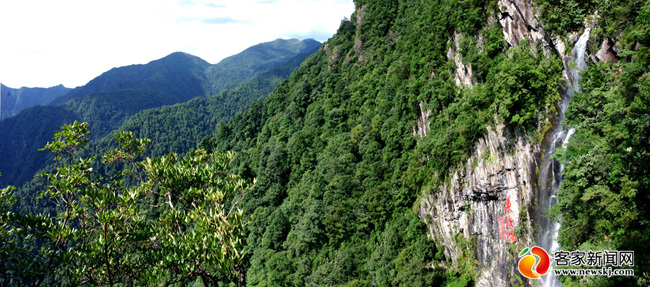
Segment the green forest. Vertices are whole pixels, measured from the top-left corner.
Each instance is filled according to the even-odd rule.
[[[159,79],[148,88],[101,91],[99,81],[75,91],[57,106],[26,109],[21,115],[60,118],[38,147],[29,147],[49,154],[46,165],[35,159],[21,171],[0,169],[3,174],[12,173],[12,184],[0,191],[0,286],[158,285],[176,286],[475,286],[484,267],[475,254],[476,237],[455,236],[460,258],[448,258],[440,241],[432,237],[418,211],[425,192],[436,194],[455,170],[460,170],[488,129],[502,123],[507,130],[523,134],[528,141],[541,144],[550,129],[566,86],[562,76],[566,65],[559,54],[544,53],[545,46],[524,40],[513,46],[504,37],[502,1],[478,0],[421,1],[356,0],[354,13],[340,23],[337,33],[319,47],[313,45],[264,59],[258,69],[229,82],[209,80],[219,69],[194,59],[186,68],[167,67],[183,85],[162,91]],[[634,276],[561,276],[562,286],[650,286],[650,69],[650,1],[610,1],[540,0],[531,2],[545,32],[570,48],[588,24],[592,29],[586,52],[594,56],[603,41],[614,42],[615,61],[605,62],[591,56],[566,113],[565,125],[576,130],[567,145],[552,156],[566,165],[552,217],[561,224],[558,241],[565,250],[634,250]],[[456,34],[461,34],[456,52],[473,71],[472,85],[458,85],[455,79],[458,62],[448,56]],[[25,133],[42,132],[43,125],[23,132],[19,120],[11,118],[0,123],[6,134],[28,137]],[[509,286],[529,286],[536,284],[515,272],[504,283]],[[423,109],[428,110],[428,134],[415,133]],[[119,93],[151,93],[146,102],[134,102]],[[529,243],[510,243],[513,270],[520,250]],[[191,74],[200,72],[205,81],[193,86]],[[120,107],[118,112],[102,111],[102,107]],[[99,89],[82,96],[80,91],[93,88]]]
[[[111,69],[82,86],[74,89],[69,93],[55,99],[51,105],[33,107],[15,116],[0,122],[0,134],[7,135],[0,138],[0,170],[4,175],[0,180],[0,186],[11,185],[19,186],[31,180],[40,169],[45,168],[51,159],[38,154],[37,150],[43,147],[51,137],[53,131],[76,120],[89,123],[93,133],[90,137],[97,139],[107,136],[111,132],[118,129],[135,114],[145,110],[152,110],[169,105],[185,103],[193,99],[213,96],[247,82],[255,92],[241,95],[246,88],[241,88],[226,100],[235,105],[223,110],[232,113],[247,107],[247,100],[255,100],[268,95],[279,79],[284,77],[299,65],[306,56],[311,54],[320,46],[319,42],[310,39],[301,41],[294,40],[278,40],[256,45],[212,65],[193,55],[177,52],[143,65],[134,65]],[[213,120],[218,121],[222,115],[215,111],[216,116],[202,115]],[[104,151],[110,148],[105,146]]]

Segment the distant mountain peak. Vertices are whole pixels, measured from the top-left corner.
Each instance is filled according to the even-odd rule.
[[[211,95],[215,94],[222,90],[234,87],[232,78],[240,81],[242,76],[244,81],[250,80],[255,75],[290,60],[299,54],[311,54],[320,47],[321,43],[311,39],[304,40],[292,39],[277,39],[272,41],[258,44],[248,48],[237,54],[226,58],[206,70],[206,75],[211,84],[208,88],[208,93]],[[246,63],[244,66],[239,63]]]
[[[210,65],[208,62],[199,57],[185,52],[179,51],[170,54],[160,59],[154,61],[167,60],[188,60],[196,62],[194,63],[199,63],[202,65]]]
[[[67,94],[71,89],[67,88],[62,85],[53,86],[48,88],[33,87],[23,87],[16,89],[8,87],[1,83],[0,84],[0,120],[14,116],[21,112],[24,109],[39,105],[48,105],[57,97]]]
[[[210,66],[211,64],[199,57],[192,55],[188,53],[177,51],[179,52],[174,52],[160,59],[155,60],[148,63],[147,65],[151,64],[155,65],[158,64],[169,65],[173,65],[178,67],[189,68],[197,68],[204,69]]]

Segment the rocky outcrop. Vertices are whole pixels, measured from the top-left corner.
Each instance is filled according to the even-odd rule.
[[[526,207],[530,206],[534,197],[533,187],[536,162],[535,152],[539,152],[539,145],[528,143],[520,133],[508,134],[501,124],[494,130],[488,127],[487,135],[478,141],[474,147],[470,158],[464,163],[464,167],[456,170],[448,181],[436,191],[427,193],[420,206],[419,215],[427,224],[430,236],[444,252],[447,257],[455,261],[463,252],[455,237],[457,233],[474,242],[476,258],[480,265],[481,275],[476,285],[483,286],[506,286],[516,268],[516,264],[504,264],[515,261],[509,246],[513,241],[503,234],[505,230],[524,229],[516,239],[517,243],[525,245],[533,242],[530,233],[525,231],[531,230],[530,215]],[[511,220],[512,228],[498,223],[506,217]]]
[[[535,7],[534,3],[529,0],[499,0],[498,5],[500,12],[499,22],[503,29],[504,38],[511,47],[519,45],[522,40],[526,40],[529,45],[534,49],[539,43],[545,56],[549,56],[558,52],[558,48],[555,44],[564,45],[557,39],[549,39],[543,30],[540,20],[539,9]],[[559,48],[563,51],[563,46]]]
[[[431,111],[426,109],[425,107],[428,103],[426,101],[422,101],[419,103],[420,113],[418,116],[417,126],[414,128],[412,134],[415,135],[420,135],[420,137],[425,137],[428,133],[430,129],[428,121],[428,119],[431,113]]]
[[[544,37],[538,17],[534,11],[532,2],[523,0],[501,0],[497,3],[501,10],[501,15],[499,21],[502,26],[505,40],[512,46],[517,46],[524,39],[528,40],[531,46],[544,39]]]
[[[541,144],[522,136],[516,131],[507,132],[502,125],[497,125],[496,130],[488,127],[486,135],[475,143],[470,157],[447,176],[447,181],[433,190],[424,190],[418,215],[427,224],[430,237],[455,265],[468,252],[472,252],[479,264],[479,277],[476,282],[476,286],[509,286],[515,279],[518,251],[535,243],[537,235],[533,229],[539,213],[537,203],[540,199],[538,189],[539,183],[537,171],[540,167],[542,151],[547,150],[548,139]],[[572,48],[580,37],[579,31],[561,37],[547,35],[543,30],[533,3],[528,0],[500,0],[498,4],[501,12],[499,21],[505,39],[511,47],[519,45],[525,40],[537,53],[540,46],[544,55],[561,57],[564,67],[563,74],[567,90],[574,89],[575,69],[571,68],[576,56]],[[459,87],[468,87],[474,84],[471,66],[463,64],[458,45],[462,35],[456,32],[450,42],[447,58],[456,64],[455,80]],[[605,38],[596,54],[591,59],[613,63],[617,60],[615,40]],[[430,112],[423,109],[421,101],[417,126],[412,133],[426,136],[428,129],[427,120]],[[516,230],[516,241],[503,234],[505,216],[508,224],[506,230]],[[468,240],[472,243],[474,250],[462,250]],[[590,26],[586,25],[585,34],[589,35]],[[568,101],[563,101],[557,105],[568,105]],[[556,118],[547,120],[556,122]]]
[[[335,46],[332,50],[329,46],[329,44],[327,44],[324,46],[324,50],[327,55],[329,55],[329,63],[335,62],[339,60],[341,58],[340,53],[340,48],[337,46]]]
[[[614,45],[613,41],[611,40],[607,37],[605,37],[601,45],[599,50],[595,55],[598,60],[609,63],[616,63],[618,60],[616,56],[616,54],[613,49]]]
[[[462,61],[462,57],[460,53],[460,45],[459,43],[462,36],[460,32],[456,31],[452,40],[453,41],[448,50],[447,55],[447,59],[454,61],[456,69],[455,74],[455,81],[457,85],[462,86],[471,86],[477,82],[473,74],[472,67],[470,63],[464,64]]]
[[[362,41],[359,37],[364,17],[367,4],[365,4],[360,7],[357,10],[355,14],[356,16],[356,26],[357,32],[355,38],[354,46],[353,48],[354,52],[358,55],[358,59],[360,62],[363,58],[363,54],[361,50],[361,47]]]

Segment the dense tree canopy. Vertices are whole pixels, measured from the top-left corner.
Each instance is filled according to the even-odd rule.
[[[115,132],[121,148],[104,156],[102,164],[88,155],[105,154],[107,138],[86,153],[78,151],[85,144],[86,124],[67,125],[47,148],[59,154],[57,165],[27,188],[45,186],[44,199],[63,199],[43,207],[9,187],[1,191],[3,254],[17,254],[0,263],[7,271],[2,279],[25,284],[44,283],[94,284],[162,282],[184,284],[274,286],[472,286],[479,275],[473,239],[455,235],[462,258],[447,259],[415,212],[423,190],[435,195],[438,187],[471,153],[471,148],[491,124],[504,123],[507,129],[520,131],[530,141],[539,141],[546,133],[561,95],[562,63],[559,57],[543,53],[541,46],[523,41],[513,48],[505,41],[499,21],[500,11],[496,1],[380,1],[356,1],[356,13],[341,22],[338,32],[283,81],[276,77],[262,78],[208,99],[196,99],[183,104],[141,112],[121,128],[161,142],[161,148],[143,149],[149,144],[127,132]],[[601,15],[593,19],[594,33],[587,50],[594,55],[605,36],[616,43],[616,63],[590,61],[567,113],[567,125],[577,129],[567,148],[554,156],[567,165],[554,214],[563,222],[559,240],[565,249],[598,250],[635,250],[637,277],[563,277],[564,286],[583,284],[601,286],[648,284],[649,225],[650,108],[650,3],[639,1],[539,1],[543,26],[552,35],[563,37],[577,31],[587,15]],[[460,36],[457,54],[474,68],[474,85],[457,85],[455,81],[454,37]],[[44,211],[38,216],[15,211],[22,200]],[[418,134],[418,117],[428,111],[428,134]],[[180,154],[198,148],[184,156],[166,154],[171,150]],[[252,96],[272,90],[268,98]],[[140,162],[146,154],[155,157]]]
[[[211,286],[224,279],[238,286],[243,283],[241,232],[247,221],[237,204],[253,184],[230,172],[229,164],[234,160],[234,154],[208,154],[202,149],[181,159],[175,154],[139,161],[138,157],[151,142],[145,139],[134,139],[129,132],[117,133],[116,140],[122,148],[111,151],[102,157],[103,164],[125,163],[129,168],[113,174],[98,174],[92,166],[93,158],[80,158],[78,153],[88,142],[87,123],[75,122],[62,128],[45,148],[53,153],[56,167],[54,172],[41,175],[48,182],[40,197],[53,203],[55,214],[25,214],[13,213],[12,207],[16,200],[9,187],[0,191],[0,207],[2,211],[0,283],[14,285],[67,285],[162,284],[187,284],[198,281]],[[134,177],[137,183],[132,185],[125,184],[125,177]]]

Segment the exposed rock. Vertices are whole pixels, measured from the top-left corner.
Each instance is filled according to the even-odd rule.
[[[340,49],[337,45],[333,50],[330,55],[330,62],[339,60],[340,58],[340,54],[339,56],[340,50]]]
[[[340,51],[341,50],[339,46],[335,46],[332,48],[328,45],[330,44],[325,44],[323,47],[324,51],[329,57],[329,63],[331,63],[340,59],[341,58]]]
[[[609,63],[616,63],[618,60],[616,54],[613,49],[613,44],[611,40],[607,37],[606,36],[602,43],[599,50],[596,54],[596,57],[601,61]]]
[[[358,32],[356,37],[355,35],[355,41],[353,49],[354,51],[358,56],[358,60],[361,61],[363,58],[363,54],[361,51],[361,47],[362,41],[359,37],[360,33],[364,15],[365,15],[365,10],[367,6],[367,4],[363,5],[357,9],[356,14],[356,19],[357,27],[356,25],[357,32]]]
[[[457,52],[461,49],[459,43],[462,36],[457,30],[453,38],[453,45],[449,49],[447,53],[447,58],[454,61],[456,67],[455,80],[456,84],[460,86],[462,85],[467,86],[471,86],[476,83],[476,79],[473,75],[472,67],[470,63],[466,64],[463,64],[462,59],[462,55]]]
[[[450,174],[446,183],[432,191],[424,191],[418,215],[427,224],[430,237],[454,264],[463,258],[463,254],[473,253],[479,263],[479,277],[476,282],[476,286],[508,286],[515,280],[517,256],[519,250],[532,245],[536,235],[531,220],[535,220],[535,203],[538,199],[538,179],[537,170],[541,156],[542,144],[528,140],[516,131],[512,134],[505,131],[503,125],[498,125],[495,131],[488,127],[486,135],[475,143],[470,157]],[[539,21],[539,16],[530,0],[500,0],[501,16],[498,20],[502,27],[505,40],[513,47],[526,40],[535,54],[539,45],[545,56],[558,55],[564,64],[563,75],[566,86],[573,84],[570,63],[575,56],[571,48],[581,34],[574,32],[563,37],[546,35]],[[472,73],[471,65],[464,65],[459,50],[460,33],[456,32],[446,56],[456,64],[455,82],[461,87],[475,84]],[[430,112],[423,109],[426,102],[421,102],[417,125],[413,130],[414,135],[426,136],[429,130],[428,119]],[[516,241],[503,236],[500,225],[505,216],[512,221],[512,226],[518,230]],[[611,41],[600,46],[604,51],[598,59],[616,60]],[[461,241],[469,240],[473,242],[474,250],[464,250]],[[506,211],[508,199],[511,213]],[[480,44],[484,40],[479,37],[476,42]],[[540,132],[543,122],[537,127]]]
[[[504,39],[508,42],[510,46],[518,46],[523,39],[526,39],[531,47],[534,47],[541,42],[546,54],[550,51],[550,43],[546,40],[539,21],[539,15],[535,13],[534,6],[530,0],[500,0],[498,4],[501,10],[501,16],[499,21],[503,29]]]
[[[614,43],[612,50],[613,50],[615,54],[617,54],[619,53],[621,48],[623,48],[619,45],[616,45],[621,38],[622,36],[622,32],[619,32],[619,33],[616,37],[612,39]]]
[[[421,202],[419,216],[426,222],[429,229],[429,235],[453,262],[463,253],[454,239],[454,234],[461,234],[466,238],[474,240],[475,254],[480,264],[482,274],[477,282],[477,286],[506,286],[516,268],[510,253],[509,240],[501,236],[498,218],[506,216],[511,220],[514,227],[527,231],[532,229],[530,221],[521,219],[522,214],[526,218],[530,218],[528,210],[521,207],[530,206],[534,195],[532,182],[535,175],[536,159],[535,153],[539,151],[539,145],[527,143],[521,134],[512,135],[504,134],[503,125],[499,125],[495,131],[488,127],[487,135],[478,141],[474,148],[471,156],[465,163],[465,167],[455,171],[447,183],[434,193],[427,193]],[[532,243],[531,232],[524,232],[515,241],[525,247]],[[507,212],[506,202],[509,198],[511,212]]]
[[[361,25],[363,21],[363,18],[365,14],[365,10],[367,6],[367,4],[363,4],[360,8],[357,9],[356,14],[357,29],[360,29]]]
[[[355,42],[353,48],[353,49],[356,54],[360,54],[360,50],[362,42],[361,39],[357,38],[356,37]]]
[[[563,41],[557,36],[555,36],[552,40],[558,55],[560,56],[564,56],[566,52],[566,47]]]
[[[421,101],[419,104],[420,112],[419,116],[418,114],[417,126],[418,127],[414,128],[412,134],[415,135],[420,135],[420,137],[425,137],[428,133],[430,129],[428,121],[429,115],[430,117],[431,111],[427,110],[423,107],[428,103],[425,101]]]

